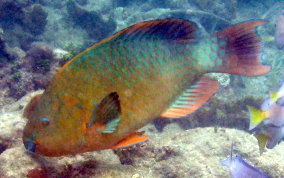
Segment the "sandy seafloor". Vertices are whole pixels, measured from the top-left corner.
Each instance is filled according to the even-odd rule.
[[[162,133],[158,132],[152,125],[148,125],[142,129],[146,131],[145,135],[151,137],[148,142],[124,149],[117,149],[115,155],[112,150],[108,150],[54,158],[42,158],[35,155],[32,156],[26,152],[21,140],[21,134],[26,121],[21,116],[23,111],[23,107],[35,93],[32,93],[15,103],[7,110],[2,110],[0,117],[1,122],[0,127],[2,137],[12,141],[9,146],[0,156],[0,177],[9,178],[13,178],[26,177],[29,170],[36,168],[46,168],[46,172],[39,175],[50,177],[90,177],[113,178],[151,178],[155,177],[159,178],[173,178],[194,177],[199,178],[203,177],[210,178],[230,177],[229,170],[218,163],[229,155],[232,142],[234,142],[234,152],[240,154],[248,161],[273,177],[284,177],[284,168],[283,164],[284,156],[284,143],[279,144],[275,148],[260,155],[258,151],[257,140],[251,135],[245,132],[234,129],[217,128],[217,132],[213,127],[182,130],[175,124],[168,125]]]

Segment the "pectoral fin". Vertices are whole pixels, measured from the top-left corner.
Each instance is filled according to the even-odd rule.
[[[219,88],[219,84],[218,81],[213,80],[207,77],[202,77],[197,83],[186,90],[166,112],[161,115],[161,117],[175,118],[182,117],[188,115],[192,113],[200,107],[209,100],[210,97],[217,92]]]
[[[101,133],[111,133],[115,131],[117,126],[118,126],[119,123],[121,119],[120,118],[116,118],[106,123],[105,128],[102,130],[98,129],[97,131]]]
[[[150,138],[146,136],[143,136],[144,132],[137,132],[135,133],[134,133],[125,138],[117,143],[117,144],[112,147],[112,149],[118,148],[122,148],[134,145],[135,144],[144,142],[148,140]]]
[[[111,93],[102,100],[99,104],[95,106],[90,119],[88,123],[86,125],[87,129],[95,125],[99,126],[97,130],[98,132],[105,133],[111,133],[115,131],[121,119],[119,117],[121,113],[121,109],[120,105],[119,96],[116,92],[112,92],[114,93]]]

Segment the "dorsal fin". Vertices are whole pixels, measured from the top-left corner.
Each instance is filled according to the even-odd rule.
[[[136,24],[125,29],[120,32],[116,33],[118,37],[129,38],[135,37],[136,38],[158,38],[167,40],[186,41],[190,40],[195,38],[195,33],[193,33],[197,30],[197,26],[192,22],[186,20],[176,19],[165,19],[163,20],[155,20],[143,22]]]
[[[161,115],[161,117],[176,118],[185,116],[190,114],[196,110],[204,104],[212,95],[218,91],[219,87],[219,83],[216,81],[206,77],[202,77],[197,83],[186,90],[166,112]]]
[[[250,114],[250,119],[249,130],[252,130],[253,129],[263,121],[263,120],[268,118],[269,116],[269,112],[267,111],[263,111],[255,108],[251,106],[247,106],[248,109]]]
[[[93,44],[93,45],[77,55],[66,63],[59,71],[59,73],[65,69],[71,63],[78,58],[79,58],[89,51],[101,44],[115,40],[119,40],[142,39],[159,39],[176,41],[181,42],[187,42],[196,38],[196,34],[195,33],[198,28],[196,24],[192,22],[186,20],[176,19],[165,19],[163,20],[156,20],[141,22],[126,28],[104,39],[97,43]]]
[[[109,95],[102,99],[102,101],[96,106],[94,106],[94,109],[91,117],[87,125],[88,128],[92,126],[95,122],[102,124],[113,123],[112,120],[114,120],[118,118],[121,112],[120,102],[119,99],[119,95],[115,92],[113,92],[109,94]]]

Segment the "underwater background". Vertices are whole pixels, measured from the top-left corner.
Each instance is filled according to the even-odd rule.
[[[116,0],[70,0],[66,1],[54,0],[0,0],[0,177],[97,177],[122,178],[126,177],[137,178],[159,177],[163,178],[202,177],[231,177],[229,169],[219,163],[230,155],[233,142],[233,153],[241,155],[246,161],[271,177],[284,177],[284,145],[282,141],[272,149],[266,149],[261,155],[257,139],[249,132],[250,116],[247,105],[258,108],[267,97],[270,91],[278,91],[284,78],[284,49],[278,49],[275,43],[275,26],[279,17],[284,10],[284,2],[277,0],[266,0],[262,1],[248,0]],[[207,36],[235,24],[245,21],[259,19],[264,19],[268,23],[256,28],[262,42],[262,63],[272,67],[270,72],[261,76],[249,77],[214,73],[208,75],[212,78],[218,80],[221,86],[218,92],[204,105],[188,117],[179,119],[158,118],[152,123],[147,125],[141,129],[151,139],[147,142],[120,149],[99,151],[54,158],[41,157],[27,153],[22,142],[22,133],[27,120],[22,117],[24,108],[33,96],[43,92],[58,69],[76,54],[95,43],[129,26],[144,21],[167,18],[178,18],[195,22],[200,29],[201,36]]]

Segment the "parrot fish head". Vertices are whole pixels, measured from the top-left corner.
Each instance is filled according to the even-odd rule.
[[[28,119],[28,121],[24,129],[23,134],[23,142],[25,147],[29,152],[36,153],[40,153],[44,152],[46,153],[54,151],[49,148],[53,148],[53,144],[57,143],[62,143],[62,142],[58,136],[57,138],[56,134],[58,134],[59,130],[53,126],[55,125],[51,123],[55,121],[51,116],[52,107],[54,111],[54,106],[52,105],[49,106],[48,102],[42,100],[42,99],[47,100],[40,96],[43,96],[41,95],[36,95],[30,102],[26,107],[24,111],[24,115],[23,116]]]

